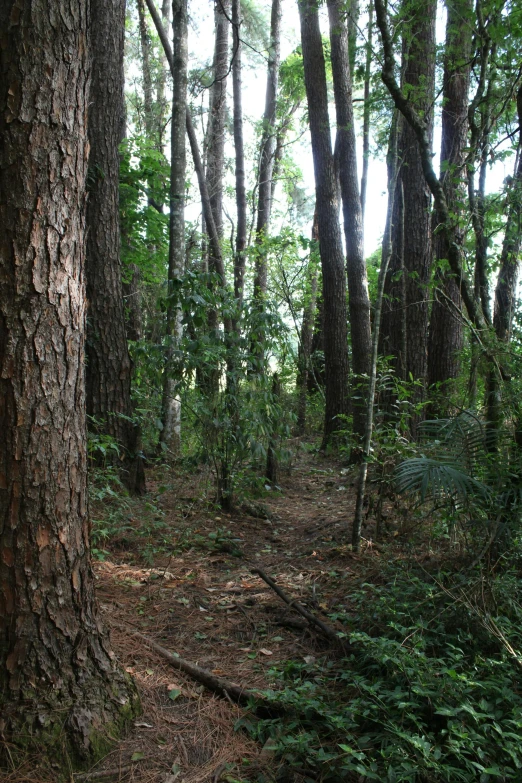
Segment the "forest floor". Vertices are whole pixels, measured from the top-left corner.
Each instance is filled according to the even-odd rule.
[[[274,664],[314,656],[339,656],[330,643],[316,634],[252,569],[263,568],[292,599],[297,599],[334,628],[336,624],[326,617],[339,604],[349,610],[351,589],[369,580],[378,582],[382,561],[392,549],[399,555],[402,530],[388,530],[386,553],[371,543],[373,521],[369,518],[361,553],[355,554],[348,545],[354,505],[356,468],[312,449],[312,444],[301,444],[294,452],[292,468],[281,475],[279,491],[267,491],[258,503],[268,511],[269,519],[257,518],[248,513],[222,514],[212,505],[213,485],[210,470],[201,467],[191,474],[162,467],[148,473],[148,496],[118,505],[108,496],[93,502],[96,555],[105,559],[95,561],[98,603],[110,632],[114,651],[138,685],[143,710],[127,737],[86,775],[74,775],[76,781],[107,780],[138,783],[195,783],[250,780],[274,780],[276,763],[269,748],[260,746],[235,726],[246,710],[213,694],[177,670],[134,633],[139,632],[187,660],[248,689],[271,687],[269,671]],[[49,777],[27,768],[5,778],[10,781],[36,780],[48,783]]]

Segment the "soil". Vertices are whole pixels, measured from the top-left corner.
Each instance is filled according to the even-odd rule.
[[[378,576],[383,548],[372,544],[374,521],[368,513],[361,554],[354,554],[348,544],[353,513],[356,468],[317,451],[311,443],[295,443],[291,468],[280,475],[280,484],[233,513],[223,515],[212,502],[213,484],[209,468],[192,471],[162,467],[148,473],[148,495],[139,500],[128,500],[123,509],[100,492],[92,507],[95,536],[95,567],[99,607],[111,635],[113,649],[126,670],[136,679],[144,710],[127,737],[87,774],[73,776],[76,781],[106,780],[139,783],[194,783],[275,779],[277,765],[269,748],[262,748],[236,725],[249,712],[210,692],[175,668],[133,633],[140,632],[185,659],[250,690],[271,687],[270,668],[291,659],[340,654],[251,570],[262,567],[292,600],[297,600],[336,630],[350,631],[327,617],[338,604],[349,609],[350,587]],[[8,774],[5,781],[51,781],[35,766]],[[387,551],[399,541],[401,530],[387,531]]]

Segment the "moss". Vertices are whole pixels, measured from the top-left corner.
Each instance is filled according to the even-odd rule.
[[[14,705],[0,696],[0,716],[11,714],[11,718],[5,732],[10,747],[0,741],[0,769],[22,766],[29,756],[41,759],[41,771],[43,775],[47,774],[57,783],[70,781],[71,772],[88,768],[104,757],[124,734],[134,718],[140,714],[141,706],[137,688],[130,675],[124,672],[124,678],[114,683],[108,696],[107,712],[113,718],[98,726],[87,726],[87,732],[77,725],[78,720],[71,720],[78,705],[66,705],[56,696],[56,701],[51,705],[50,693],[46,694],[46,703],[37,713],[34,709],[13,711]],[[121,703],[122,690],[126,691],[127,701]],[[82,747],[82,737],[85,741],[86,747]]]

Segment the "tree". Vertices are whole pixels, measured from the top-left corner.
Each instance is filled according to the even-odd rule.
[[[447,204],[453,215],[452,241],[461,249],[463,245],[465,232],[462,226],[462,208],[466,175],[465,169],[468,123],[468,106],[471,56],[472,28],[471,24],[472,0],[455,0],[448,7],[443,85],[441,162],[440,180],[445,192]],[[428,388],[435,392],[434,386],[446,396],[449,382],[457,378],[459,370],[459,355],[463,345],[463,328],[460,313],[461,300],[458,282],[450,270],[443,271],[440,267],[448,257],[447,234],[436,231],[434,239],[435,256],[439,266],[436,273],[436,284],[440,291],[433,302],[430,323],[428,363]],[[447,406],[440,397],[440,402],[430,405],[430,415],[443,414]]]
[[[175,354],[179,349],[182,333],[182,316],[179,298],[179,292],[176,288],[183,274],[185,261],[185,187],[186,165],[185,136],[187,97],[187,62],[188,58],[187,41],[187,13],[186,0],[173,0],[173,25],[174,35],[173,58],[174,66],[171,129],[171,159],[168,284],[166,337],[168,342],[164,373],[162,408],[162,422],[161,443],[173,454],[178,454],[181,447],[181,404],[176,392],[176,381],[174,377]]]
[[[414,130],[407,121],[401,121],[398,146],[399,166],[392,238],[393,253],[391,257],[385,294],[391,302],[391,312],[384,318],[382,339],[385,345],[389,335],[396,335],[390,340],[389,349],[395,359],[395,369],[400,378],[424,381],[427,372],[428,304],[432,254],[431,239],[431,195],[423,173],[423,165]],[[435,34],[436,4],[435,0],[420,4],[414,0],[404,0],[401,7],[401,18],[403,26],[401,84],[405,96],[423,119],[430,148],[432,143],[435,66]],[[395,283],[399,283],[399,299],[394,298],[391,289]],[[424,396],[420,390],[414,396],[419,402]],[[411,418],[413,432],[418,417]]]
[[[343,209],[346,246],[352,361],[352,369],[354,374],[353,433],[359,446],[364,435],[366,422],[366,410],[364,405],[370,368],[371,348],[370,306],[364,249],[363,218],[358,182],[355,132],[352,97],[352,84],[349,59],[348,30],[342,17],[340,0],[328,0],[330,27],[331,58],[337,121],[336,154],[338,163]]]
[[[339,221],[338,187],[331,142],[324,54],[317,10],[314,0],[299,0],[299,7],[303,60],[314,166],[319,242],[322,270],[324,318],[323,332],[325,364],[325,421],[323,445],[328,443],[332,435],[341,425],[340,416],[348,413],[348,387],[347,382],[349,369],[347,345],[346,279]]]
[[[87,298],[89,303],[87,327],[87,414],[95,419],[97,427],[115,439],[123,452],[124,480],[130,491],[140,493],[145,490],[145,476],[140,450],[140,435],[138,426],[134,423],[130,391],[132,366],[127,343],[124,314],[120,256],[119,198],[119,146],[124,134],[125,111],[123,97],[123,59],[125,0],[109,3],[99,0],[91,0],[90,37],[93,59],[89,116],[89,140],[91,147],[89,166],[89,196],[87,214],[87,243],[86,266]]]
[[[85,299],[83,274],[85,258],[85,203],[88,149],[86,120],[89,97],[88,7],[55,0],[21,5],[11,0],[0,5],[2,64],[0,71],[0,132],[3,142],[0,158],[0,213],[3,227],[0,242],[0,432],[0,720],[2,740],[26,746],[40,740],[56,762],[69,757],[73,763],[100,753],[136,712],[136,690],[116,662],[96,609],[90,560],[86,486],[86,429],[84,383]]]
[[[265,106],[263,118],[258,185],[258,203],[256,233],[256,242],[261,246],[267,233],[270,221],[273,173],[276,148],[276,117],[278,85],[280,62],[281,28],[282,13],[281,0],[273,0],[271,14],[270,45],[269,49]],[[261,247],[256,257],[256,264],[254,286],[254,298],[260,300],[266,296],[267,276],[267,263],[266,254]]]

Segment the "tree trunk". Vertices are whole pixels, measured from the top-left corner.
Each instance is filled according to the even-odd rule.
[[[398,362],[397,369],[402,371],[401,379],[419,381],[423,385],[411,390],[411,403],[421,403],[424,397],[423,387],[427,372],[428,326],[429,311],[428,304],[432,254],[431,239],[431,194],[424,176],[422,160],[414,130],[408,122],[402,122],[398,147],[399,165],[398,185],[403,195],[403,257],[405,305],[405,313],[397,312],[396,318],[401,322],[404,315],[405,336],[399,341],[406,346],[403,369]],[[423,117],[430,146],[432,141],[435,67],[435,36],[436,0],[431,0],[421,5],[414,0],[406,0],[403,9],[404,15],[402,89],[407,91],[408,100]],[[395,225],[392,241],[394,248],[399,246],[401,225]],[[411,429],[413,435],[423,414],[419,412],[411,416]],[[400,322],[394,328],[401,328]]]
[[[225,129],[228,62],[229,21],[226,16],[229,16],[230,0],[215,0],[215,46],[213,68],[213,84],[210,91],[210,110],[208,134],[207,180],[212,212],[217,231],[221,238],[223,231],[223,186],[224,164]],[[211,266],[215,267],[215,263],[211,257]]]
[[[368,11],[369,15],[368,20],[364,82],[364,99],[363,122],[363,158],[360,194],[363,225],[363,233],[364,231],[364,221],[366,206],[366,199],[368,176],[370,149],[370,97],[371,75],[372,49],[373,27],[373,5],[370,1]]]
[[[233,91],[234,125],[235,163],[236,192],[237,222],[235,255],[234,262],[234,294],[238,304],[238,314],[242,306],[244,291],[245,251],[247,243],[247,207],[245,181],[245,171],[242,99],[242,43],[240,37],[241,13],[241,0],[232,0],[233,44]]]
[[[88,4],[72,5],[64,0],[43,0],[22,4],[9,0],[0,5],[2,64],[0,71],[0,221],[0,501],[0,730],[3,742],[42,754],[43,747],[54,764],[73,764],[102,754],[137,710],[136,692],[129,679],[117,666],[95,607],[93,574],[90,566],[86,482],[86,432],[84,382],[85,297],[83,272],[85,265],[85,194],[88,148],[86,125],[88,98]]]
[[[512,322],[516,304],[516,292],[520,262],[519,257],[522,244],[522,86],[517,92],[517,108],[519,124],[519,141],[514,175],[508,195],[508,214],[495,293],[494,314],[493,324],[496,336],[500,343],[507,346],[511,339]],[[487,415],[490,432],[490,446],[492,450],[497,446],[499,430],[503,421],[502,402],[502,391],[498,365],[491,363],[487,383]],[[499,364],[503,371],[504,379],[508,381],[510,377],[509,368],[506,367],[506,356],[499,355]],[[516,416],[520,421],[520,405]]]
[[[181,402],[176,392],[177,384],[174,375],[182,333],[182,315],[177,284],[183,275],[185,260],[185,196],[186,162],[185,137],[187,98],[188,33],[187,26],[187,0],[173,0],[173,60],[174,64],[171,130],[171,160],[168,281],[167,322],[166,336],[168,341],[163,384],[161,445],[173,456],[178,456],[181,449]]]
[[[339,170],[343,209],[346,247],[352,360],[352,371],[354,376],[352,397],[354,452],[358,452],[364,436],[366,425],[366,410],[367,382],[370,370],[371,348],[370,306],[364,249],[363,222],[357,171],[356,142],[352,97],[352,85],[349,58],[348,31],[340,10],[341,0],[328,0],[328,7],[330,26],[331,58],[337,122],[336,154]]]
[[[98,429],[114,438],[123,450],[123,479],[130,491],[140,493],[145,490],[145,478],[140,449],[140,430],[132,421],[133,412],[130,394],[132,369],[126,337],[120,259],[119,194],[119,144],[124,134],[123,59],[125,0],[109,3],[99,0],[91,0],[90,34],[93,62],[89,116],[89,139],[91,150],[89,165],[89,194],[87,214],[87,244],[86,267],[87,297],[89,305],[87,325],[87,413],[94,418]]]
[[[388,202],[386,226],[382,246],[382,255],[381,266],[379,271],[377,297],[374,312],[374,316],[372,340],[372,351],[368,395],[367,400],[367,412],[366,427],[363,445],[363,458],[360,463],[357,483],[356,502],[352,532],[352,547],[356,552],[360,551],[360,546],[368,468],[368,462],[370,457],[373,432],[374,410],[376,391],[379,336],[385,282],[392,249],[391,242],[392,222],[398,170],[397,165],[397,112],[395,111],[392,120],[387,158]],[[377,522],[377,531],[380,526]]]
[[[271,23],[265,106],[260,154],[258,200],[257,222],[256,229],[256,244],[262,244],[267,234],[270,219],[271,207],[272,178],[276,145],[276,116],[278,83],[280,60],[281,26],[282,17],[281,0],[272,0]],[[266,253],[261,250],[256,256],[256,261],[254,285],[254,300],[261,300],[266,296],[267,274],[267,260]]]
[[[311,357],[313,337],[313,330],[316,307],[318,280],[318,274],[317,263],[313,256],[314,250],[313,245],[308,268],[309,288],[303,313],[298,356],[298,371],[296,381],[296,386],[298,398],[296,431],[299,436],[304,436],[306,429],[306,419],[308,380],[311,373]],[[318,245],[317,210],[315,210],[312,232],[312,240],[314,244]]]
[[[453,220],[452,232],[453,242],[462,249],[465,231],[462,226],[462,207],[464,184],[467,178],[465,168],[468,122],[468,106],[472,29],[470,22],[472,11],[472,0],[457,0],[448,7],[443,85],[441,167],[440,179]],[[436,294],[431,313],[428,360],[428,385],[431,391],[430,397],[436,396],[429,408],[429,416],[444,415],[448,412],[448,395],[451,390],[451,384],[458,376],[460,369],[460,354],[463,344],[463,329],[460,315],[461,299],[458,282],[451,271],[442,271],[439,266],[436,276],[436,286],[442,293]],[[436,260],[439,264],[448,258],[448,234],[440,232],[435,234],[434,243]]]
[[[154,117],[152,83],[151,52],[151,43],[146,20],[144,0],[137,0],[138,16],[141,56],[142,60],[143,92],[144,125],[146,137],[151,142],[154,137]]]
[[[324,57],[317,8],[314,0],[299,0],[299,8],[304,69],[315,176],[317,212],[323,283],[324,321],[324,346],[326,385],[325,390],[325,421],[323,446],[327,445],[335,431],[343,426],[339,416],[349,413],[348,392],[348,380],[349,368],[347,342],[346,278],[339,220],[338,187],[332,151]]]

